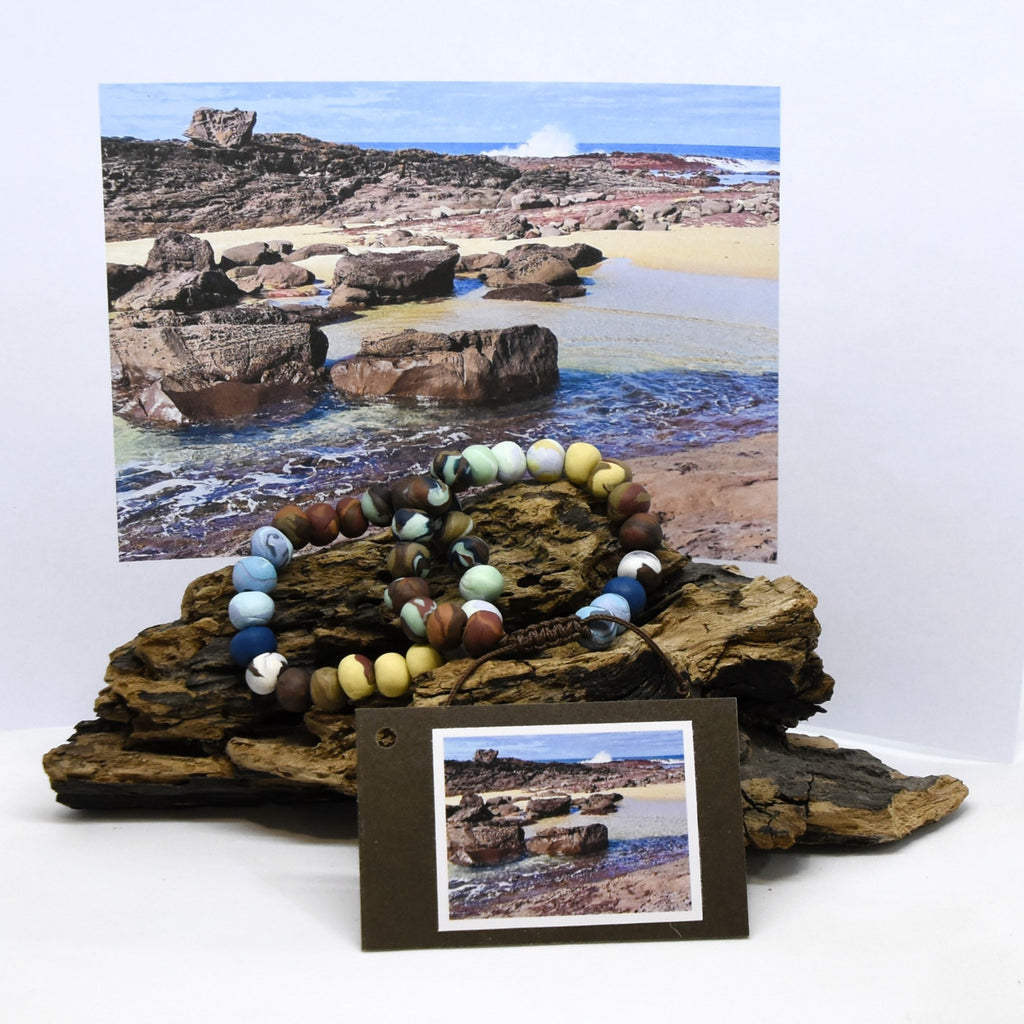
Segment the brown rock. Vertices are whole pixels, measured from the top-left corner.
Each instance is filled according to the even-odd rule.
[[[566,815],[570,812],[572,804],[571,797],[567,794],[552,794],[554,795],[537,796],[530,799],[526,807],[526,813],[539,817],[554,817]]]
[[[183,134],[198,145],[229,149],[239,149],[251,144],[253,131],[257,117],[256,112],[236,109],[226,111],[209,108],[199,108],[193,114],[191,123]]]
[[[106,263],[108,303],[112,304],[117,299],[128,291],[146,277],[149,272],[146,268],[140,265],[125,265],[113,263]]]
[[[368,293],[371,304],[391,304],[450,295],[454,288],[454,270],[459,258],[457,251],[416,250],[408,252],[391,253],[369,252],[357,256],[350,254],[341,256],[335,265],[332,287],[356,288]]]
[[[488,824],[447,824],[448,861],[469,866],[501,864],[518,860],[525,856],[526,850],[523,828],[517,824],[500,822]]]
[[[187,271],[201,272],[215,270],[214,252],[209,242],[182,231],[167,230],[157,236],[147,256],[146,269],[152,273],[173,273]]]
[[[303,287],[314,282],[315,276],[312,271],[292,263],[277,263],[264,265],[258,268],[258,278],[265,289],[274,289]]]
[[[483,275],[489,287],[506,287],[515,285],[534,284],[554,286],[579,284],[579,278],[575,269],[559,248],[537,243],[517,246],[508,250],[503,267],[488,271]]]
[[[272,250],[266,242],[257,241],[228,248],[222,252],[219,266],[224,270],[241,266],[255,267],[278,262],[281,258],[281,252]]]
[[[241,297],[241,291],[222,271],[185,271],[157,272],[148,274],[112,304],[116,311],[126,312],[145,310],[170,310],[180,312],[190,312],[214,309],[233,304]]]
[[[526,848],[532,854],[554,856],[576,856],[600,852],[609,846],[608,826],[598,823],[593,823],[585,826],[561,827],[542,829],[526,840]]]

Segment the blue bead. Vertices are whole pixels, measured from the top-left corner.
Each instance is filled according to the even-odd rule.
[[[603,593],[619,595],[625,599],[629,605],[631,614],[631,619],[635,619],[644,609],[646,605],[646,591],[639,581],[630,577],[614,577],[603,587]]]
[[[293,545],[286,535],[280,530],[271,526],[264,526],[257,529],[252,536],[250,544],[252,555],[263,557],[272,563],[278,572],[290,563],[293,554]]]
[[[265,626],[250,626],[236,633],[230,643],[230,655],[235,664],[244,667],[258,654],[274,652],[277,648],[277,641],[274,632]]]
[[[631,621],[631,610],[627,600],[620,595],[611,593],[603,593],[591,601],[591,606],[601,609],[625,621]],[[627,627],[620,625],[615,625],[616,634],[621,635]]]
[[[250,626],[265,625],[271,621],[274,611],[274,600],[268,595],[260,591],[244,591],[236,594],[228,604],[228,615],[233,626],[240,630]]]
[[[617,626],[612,622],[596,620],[589,624],[589,636],[579,640],[584,647],[593,650],[599,650],[610,646],[617,636]],[[607,610],[599,607],[589,605],[580,609],[575,613],[577,617],[585,620],[594,614],[607,614]]]
[[[273,564],[267,559],[260,556],[252,555],[241,558],[234,567],[232,577],[233,585],[237,591],[261,591],[267,594],[275,588],[277,581],[277,572]]]

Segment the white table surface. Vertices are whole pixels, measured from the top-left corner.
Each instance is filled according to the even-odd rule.
[[[621,1020],[728,1022],[816,1020],[839,1022],[1024,1022],[1024,891],[1020,869],[1024,819],[1024,762],[1004,766],[867,747],[907,774],[947,772],[965,780],[972,793],[957,814],[903,842],[881,848],[751,853],[748,860],[750,938],[731,941],[628,943],[371,953],[360,951],[358,870],[355,813],[326,807],[106,813],[72,811],[56,804],[39,760],[44,752],[66,739],[70,728],[0,732],[0,852],[0,1021],[21,1024],[40,1022],[293,1021],[316,1015],[361,1022]]]

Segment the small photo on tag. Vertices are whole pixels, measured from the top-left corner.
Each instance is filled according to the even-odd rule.
[[[563,705],[372,709],[358,711],[361,887],[364,949],[384,949],[466,945],[743,936],[747,928],[734,701],[685,700]]]

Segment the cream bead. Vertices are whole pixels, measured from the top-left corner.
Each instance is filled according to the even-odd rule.
[[[365,655],[351,654],[344,657],[339,664],[338,669],[339,684],[351,701],[356,701],[366,698],[375,692],[376,688],[373,663]]]
[[[377,690],[384,696],[390,698],[399,697],[407,691],[411,683],[411,674],[404,655],[396,652],[389,652],[379,656],[373,663],[373,672],[375,677]]]
[[[546,438],[538,441],[531,445],[527,452],[527,468],[531,475],[541,483],[553,483],[560,479],[563,473],[565,458],[565,451],[561,444],[555,440]]]
[[[405,655],[406,664],[410,675],[413,678],[431,671],[443,664],[444,660],[441,654],[431,646],[422,644],[410,646]]]

